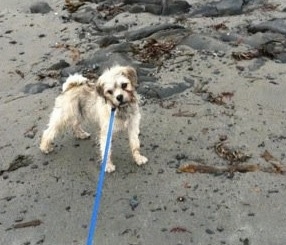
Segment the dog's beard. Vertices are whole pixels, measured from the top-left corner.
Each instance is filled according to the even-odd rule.
[[[107,104],[108,104],[113,108],[122,108],[126,107],[130,105],[130,101],[114,102],[115,101],[108,99],[110,98],[105,98],[106,105]]]
[[[118,109],[128,107],[130,105],[130,101],[124,101],[120,103],[115,107],[118,108],[120,108]]]
[[[120,108],[124,108],[128,106],[128,103],[122,103],[117,107]]]

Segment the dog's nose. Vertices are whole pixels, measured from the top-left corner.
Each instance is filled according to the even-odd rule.
[[[116,99],[120,102],[124,101],[123,100],[123,95],[121,94],[117,96]]]

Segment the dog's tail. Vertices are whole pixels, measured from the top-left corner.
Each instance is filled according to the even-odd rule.
[[[65,83],[63,83],[62,87],[62,91],[64,92],[72,88],[72,87],[79,86],[83,84],[87,83],[88,79],[77,73],[73,75],[70,75],[67,79]]]

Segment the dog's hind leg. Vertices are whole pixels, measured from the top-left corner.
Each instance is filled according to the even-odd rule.
[[[44,131],[42,136],[40,145],[40,149],[43,153],[48,154],[49,152],[53,151],[53,144],[52,144],[57,135],[66,127],[66,122],[63,118],[61,111],[62,110],[58,108],[54,108],[53,112],[52,112],[48,126],[48,128]]]
[[[81,139],[86,139],[90,137],[90,134],[83,130],[79,121],[77,120],[76,119],[73,123],[72,128],[73,128],[73,132],[76,138]]]

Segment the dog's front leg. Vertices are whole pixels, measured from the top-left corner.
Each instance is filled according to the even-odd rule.
[[[100,131],[100,145],[101,157],[102,161],[104,157],[106,143],[107,137],[107,132],[108,128],[107,126],[103,126]],[[116,166],[112,163],[111,158],[111,147],[112,143],[110,141],[110,146],[107,159],[107,163],[105,171],[110,173],[115,171]]]
[[[130,119],[130,120],[127,127],[128,127],[128,133],[130,146],[133,157],[137,165],[141,165],[144,164],[148,162],[148,159],[144,156],[140,154],[140,145],[139,134],[140,132],[139,127],[141,115],[138,113]]]

